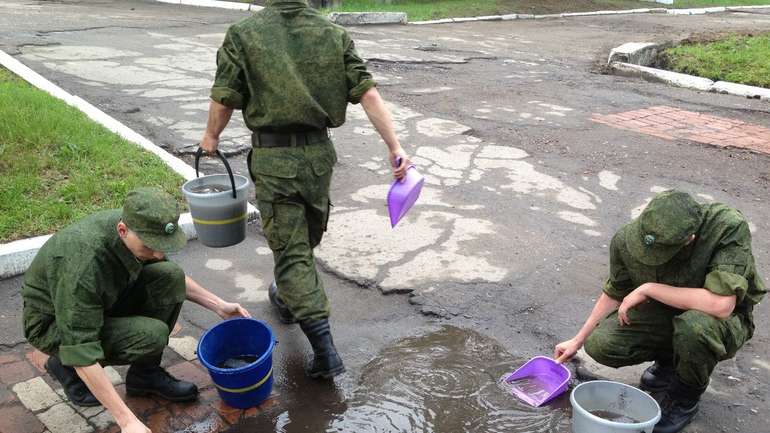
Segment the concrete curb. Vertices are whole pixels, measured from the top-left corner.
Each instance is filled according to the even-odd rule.
[[[0,49],[0,64],[34,86],[78,109],[96,122],[125,139],[136,144],[146,150],[159,157],[167,166],[186,180],[196,178],[195,170],[180,159],[172,155],[117,120],[108,115],[81,98],[70,94],[6,53]],[[45,235],[2,244],[0,244],[0,279],[7,278],[18,275],[26,271],[40,247],[52,236]],[[189,240],[197,237],[191,215],[186,213],[180,216],[179,224]],[[249,202],[247,211],[250,220],[258,215],[258,210]]]
[[[191,6],[217,8],[235,10],[250,11],[248,10],[257,11],[263,9],[262,6],[255,5],[248,3],[231,2],[227,1],[205,0],[154,0],[157,2],[171,4],[175,4]]]
[[[329,20],[333,23],[344,26],[367,25],[383,25],[400,24],[402,25],[407,23],[407,14],[402,12],[333,12],[328,14]]]
[[[611,50],[608,61],[609,68],[619,75],[637,77],[656,82],[660,82],[678,87],[687,88],[703,91],[734,95],[755,99],[770,100],[770,89],[722,81],[716,82],[706,78],[654,68],[649,66],[654,63],[658,51],[665,48],[670,44],[644,43],[627,43]]]
[[[608,66],[620,75],[627,76],[640,77],[650,81],[659,82],[679,87],[703,91],[726,94],[770,101],[770,89],[722,81],[715,82],[706,78],[638,65],[620,62],[613,62]]]
[[[674,15],[699,15],[715,13],[732,12],[738,12],[751,9],[770,9],[770,4],[766,5],[725,7],[686,9],[648,8],[637,9],[568,13],[540,15],[522,14],[511,14],[499,16],[494,16],[495,20],[501,20],[505,21],[516,20],[548,19],[597,16],[638,14],[659,13]],[[481,21],[490,21],[489,17],[463,17],[461,18],[450,18],[437,20],[408,22],[408,24],[413,25],[444,24],[462,22]]]

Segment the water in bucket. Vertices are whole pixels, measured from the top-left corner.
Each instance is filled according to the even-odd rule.
[[[239,368],[244,367],[255,362],[259,358],[254,355],[239,355],[241,356],[232,357],[225,360],[217,366],[223,369],[235,369]]]
[[[206,194],[224,192],[230,190],[230,186],[217,184],[203,184],[195,186],[190,188],[190,192],[198,194]]]

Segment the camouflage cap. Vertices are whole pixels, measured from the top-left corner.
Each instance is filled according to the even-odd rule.
[[[140,239],[148,248],[165,253],[179,251],[186,245],[186,237],[183,231],[178,227],[179,209],[177,202],[171,195],[157,188],[144,187],[135,189],[128,193],[123,208],[122,220],[131,231],[135,232]]]
[[[662,265],[672,259],[687,243],[691,235],[696,233],[701,225],[702,217],[702,207],[689,194],[675,190],[668,190],[661,193],[654,197],[638,218],[631,222],[626,240],[628,250],[634,258],[647,265],[652,266]]]

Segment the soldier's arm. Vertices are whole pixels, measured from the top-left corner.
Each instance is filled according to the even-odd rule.
[[[119,395],[99,363],[96,363],[91,365],[74,367],[76,372],[95,396],[115,419],[123,432],[148,432],[150,431],[136,416],[128,407]]]
[[[391,165],[394,167],[394,176],[399,179],[403,177],[407,168],[411,163],[408,157],[402,148],[396,135],[391,115],[379,93],[376,87],[371,87],[362,96],[360,102],[369,119],[389,149]],[[400,159],[400,164],[396,164],[396,159]]]
[[[214,153],[217,149],[220,135],[227,125],[233,113],[234,109],[211,99],[206,130],[203,138],[201,141],[201,148],[208,153]]]
[[[251,317],[249,313],[239,304],[226,302],[216,295],[206,289],[198,283],[188,276],[185,277],[186,289],[186,298],[214,312],[224,319],[235,317]]]
[[[705,288],[688,288],[676,287],[658,283],[646,283],[636,289],[648,297],[675,308],[683,310],[697,310],[705,313],[720,319],[728,318],[732,313],[736,304],[736,295],[718,295]]]

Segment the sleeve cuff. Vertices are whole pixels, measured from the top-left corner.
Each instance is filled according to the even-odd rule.
[[[627,292],[622,291],[615,287],[608,278],[604,285],[603,292],[608,296],[614,300],[618,301],[622,301],[627,294]]]
[[[92,365],[99,361],[104,359],[104,353],[102,348],[100,342],[90,342],[74,345],[61,345],[59,348],[59,357],[63,365],[68,366],[87,366]]]
[[[358,104],[366,91],[376,86],[376,82],[372,79],[365,79],[349,91],[348,101],[353,104]]]
[[[215,101],[223,105],[236,109],[241,109],[243,106],[243,102],[244,98],[241,94],[227,87],[213,87],[211,91],[210,98]]]
[[[743,276],[729,272],[716,270],[709,273],[705,278],[704,288],[715,294],[723,296],[736,296],[736,303],[740,303],[743,299],[748,289],[748,282]]]

